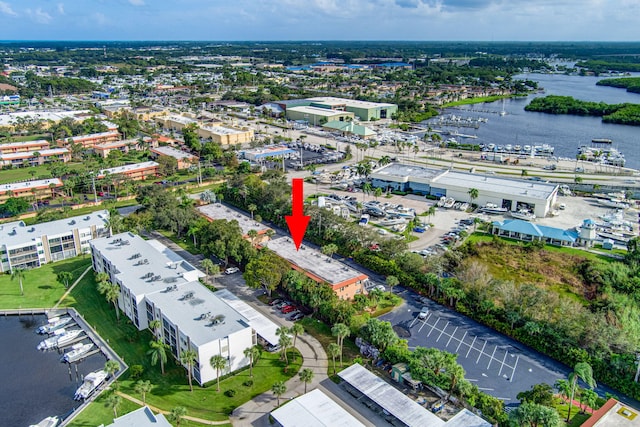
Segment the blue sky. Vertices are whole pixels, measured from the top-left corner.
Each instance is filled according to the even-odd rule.
[[[492,41],[515,40],[553,41],[638,41],[640,33],[637,28],[640,11],[640,0],[171,0],[0,0],[0,40],[386,40],[483,40]]]

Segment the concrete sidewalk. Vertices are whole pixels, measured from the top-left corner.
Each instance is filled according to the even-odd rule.
[[[234,410],[230,417],[230,420],[234,426],[271,426],[269,419],[269,413],[276,408],[276,398],[271,391],[267,391],[242,405]],[[321,344],[313,337],[305,333],[297,338],[296,347],[300,352],[304,360],[301,369],[307,368],[312,369],[314,373],[314,377],[311,383],[307,384],[307,392],[317,388],[321,382],[327,378],[328,361],[327,356]],[[281,403],[304,394],[304,384],[297,375],[286,382],[287,392],[280,397]]]

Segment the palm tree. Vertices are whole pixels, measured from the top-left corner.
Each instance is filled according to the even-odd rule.
[[[206,258],[201,261],[201,267],[204,269],[205,273],[205,274],[209,275],[212,270],[214,269],[214,265],[215,265],[211,259],[207,258]]]
[[[280,335],[279,342],[279,343],[281,350],[281,359],[285,359],[285,363],[288,367],[288,360],[287,351],[289,347],[290,347],[292,343],[292,339],[290,335],[288,334],[282,334],[284,335]]]
[[[374,196],[376,200],[383,194],[383,192],[382,188],[378,187],[377,186],[374,190]]]
[[[595,386],[596,388],[596,383],[593,377],[593,373],[592,368],[588,363],[584,362],[578,362],[575,366],[573,372],[569,374],[568,379],[571,386],[571,392],[569,402],[568,414],[567,417],[566,422],[569,422],[571,418],[570,417],[572,405],[575,396],[575,392],[577,387],[577,383],[579,379],[586,383],[592,390]]]
[[[210,365],[216,370],[217,378],[217,391],[220,392],[220,372],[226,367],[227,363],[227,359],[221,355],[215,355],[211,357],[210,361]]]
[[[373,188],[370,182],[365,182],[362,187],[363,195],[363,202],[364,200],[364,196],[366,195],[368,196],[371,192]]]
[[[255,362],[257,361],[261,354],[261,350],[259,346],[255,345],[244,349],[243,353],[245,357],[249,358],[250,366],[250,377],[253,377],[253,374],[252,369]]]
[[[159,361],[160,363],[162,376],[165,374],[164,364],[167,362],[167,354],[168,346],[163,342],[159,340],[155,340],[150,342],[150,350],[147,351],[147,353],[151,358],[151,363],[154,367]]]
[[[341,351],[340,346],[336,343],[330,343],[327,349],[329,354],[332,358],[333,360],[333,373],[335,376],[336,372],[336,359],[340,354],[341,356]]]
[[[251,214],[251,218],[252,222],[254,218],[254,213],[257,209],[257,206],[254,204],[249,204],[247,207]]]
[[[152,387],[151,381],[147,380],[140,380],[135,383],[134,390],[139,393],[140,393],[142,398],[143,404],[146,404],[146,394],[151,391]]]
[[[256,239],[258,235],[258,231],[254,229],[250,229],[247,233],[247,235],[250,239],[252,244],[255,244],[255,239]]]
[[[479,194],[479,190],[475,188],[470,188],[468,192],[470,199],[471,204],[473,204],[474,200],[478,198]]]
[[[119,323],[119,316],[118,301],[120,294],[120,286],[117,284],[110,284],[107,288],[105,293],[105,297],[107,301],[113,304],[116,312],[117,320]]]
[[[351,332],[350,328],[345,324],[341,323],[337,323],[331,328],[332,335],[337,337],[337,343],[339,347],[340,363],[342,368],[343,362],[343,346],[344,338],[349,336]]]
[[[184,417],[187,413],[187,411],[185,407],[179,406],[172,408],[172,409],[168,416],[170,420],[176,423],[176,426],[180,426],[180,423]]]
[[[276,397],[277,399],[277,406],[281,405],[279,400],[282,395],[286,392],[287,388],[284,382],[285,381],[277,381],[272,387],[272,391]]]
[[[291,346],[295,347],[296,345],[297,336],[304,333],[305,331],[304,327],[302,324],[298,323],[294,323],[290,329],[290,332],[293,336],[293,345]]]
[[[148,323],[148,325],[149,329],[151,329],[156,339],[162,341],[162,336],[160,332],[161,328],[161,324],[160,320],[156,319],[152,320]]]
[[[122,398],[120,395],[116,394],[111,394],[113,395],[110,395],[106,402],[108,406],[109,406],[113,409],[114,413],[114,417],[117,418],[117,410],[120,405],[122,402]]]
[[[321,252],[327,256],[331,259],[332,259],[333,254],[337,252],[338,248],[339,247],[335,244],[331,243],[321,247]]]
[[[306,395],[307,391],[307,384],[311,382],[314,377],[314,371],[308,368],[304,368],[303,370],[299,372],[299,375],[300,379],[304,384],[304,392]]]
[[[103,370],[109,375],[107,376],[112,376],[116,372],[120,370],[120,363],[114,360],[107,360],[105,363]]]
[[[185,350],[180,353],[180,360],[182,364],[186,365],[187,369],[189,386],[191,392],[193,392],[192,381],[192,370],[194,365],[197,361],[197,354],[194,350],[188,349],[190,350]]]
[[[399,284],[399,280],[396,276],[390,275],[392,276],[387,276],[386,281],[385,281],[388,287],[389,285],[390,292],[392,292],[394,286],[395,286]]]
[[[25,276],[25,272],[23,268],[16,268],[12,270],[11,276],[11,280],[19,280],[19,281],[21,296],[24,296],[23,284],[23,280]]]

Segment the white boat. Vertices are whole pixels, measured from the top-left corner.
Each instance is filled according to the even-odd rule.
[[[83,331],[80,329],[73,329],[75,330],[70,330],[59,336],[56,345],[59,348],[64,346],[68,344],[79,336]]]
[[[405,218],[414,218],[415,216],[415,210],[411,208],[395,208],[397,209],[386,210],[387,214],[392,216],[395,215]]]
[[[54,427],[58,426],[60,422],[59,418],[55,416],[51,416],[44,419],[37,424],[33,424],[28,427]]]
[[[56,330],[57,330],[68,324],[72,319],[72,318],[68,316],[62,317],[56,317],[49,319],[47,324],[39,327],[37,330],[37,334],[49,334]]]
[[[601,199],[597,201],[599,202],[598,203],[603,206],[608,207],[619,209],[626,209],[630,208],[630,204],[624,202],[623,200],[619,199]]]
[[[510,215],[514,218],[527,221],[531,221],[535,219],[536,217],[533,213],[527,210],[522,209],[517,211],[512,211],[511,210]]]
[[[391,227],[391,228],[394,232],[398,232],[401,233],[405,231],[407,227],[407,224],[405,223],[403,224],[397,224]]]
[[[84,379],[83,383],[76,391],[74,396],[74,400],[86,400],[105,380],[108,374],[103,370],[99,370],[88,374]]]
[[[465,202],[463,204],[462,202],[459,208],[459,210],[464,211],[466,211],[469,207],[469,203]]]
[[[446,201],[446,196],[442,196],[437,203],[438,208],[439,207],[443,207]]]
[[[455,203],[455,199],[451,197],[448,197],[445,202],[444,207],[448,209],[453,207]]]
[[[399,224],[406,224],[406,219],[401,218],[397,218],[395,219],[390,219],[383,221],[382,220],[379,224],[382,226],[391,226]]]
[[[38,350],[47,350],[61,347],[69,343],[79,336],[82,332],[82,329],[67,330],[61,329],[53,332],[64,331],[58,335],[48,338],[40,342],[37,347]]]
[[[71,363],[75,362],[81,359],[85,355],[94,347],[94,343],[77,343],[72,346],[70,350],[64,354],[61,358],[61,362]]]
[[[487,203],[485,206],[480,209],[483,212],[489,214],[502,214],[507,213],[508,209],[506,208],[498,207],[498,205],[491,203]]]
[[[503,97],[502,102],[502,109],[499,113],[500,116],[504,116],[508,113],[505,110],[505,100]]]

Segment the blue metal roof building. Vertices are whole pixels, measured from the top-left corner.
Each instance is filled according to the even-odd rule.
[[[565,230],[557,228],[534,224],[523,220],[513,219],[514,220],[496,221],[492,222],[492,234],[524,241],[541,241],[547,244],[559,246],[573,246],[579,240],[579,234],[573,230]]]

